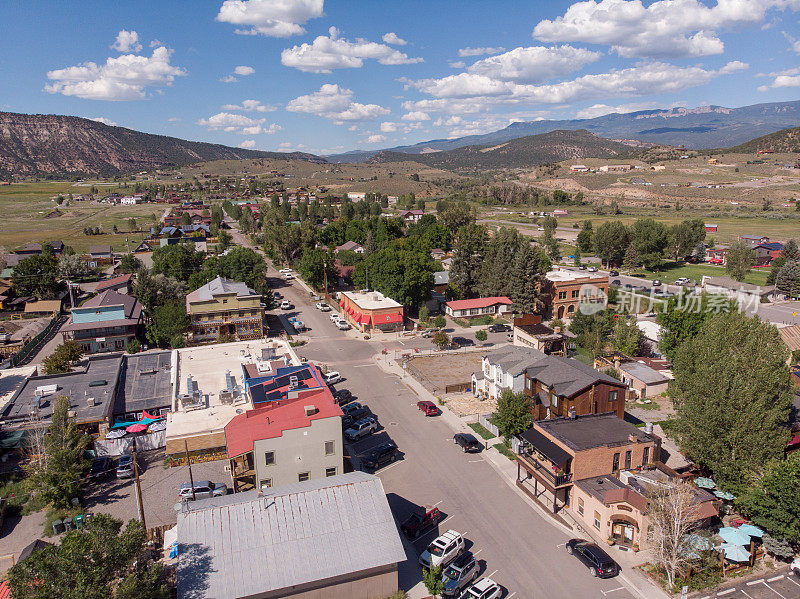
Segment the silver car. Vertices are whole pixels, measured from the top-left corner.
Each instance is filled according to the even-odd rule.
[[[202,499],[226,495],[228,492],[227,486],[222,483],[214,483],[210,481],[194,481],[194,499]],[[180,486],[179,495],[181,499],[192,499],[192,489],[189,483],[184,483]]]

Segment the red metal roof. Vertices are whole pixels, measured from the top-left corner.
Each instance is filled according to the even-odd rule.
[[[491,297],[462,300],[447,302],[447,306],[451,308],[451,310],[460,310],[490,307],[494,305],[511,305],[512,301],[508,298],[504,296],[500,296],[496,297]]]
[[[129,282],[133,276],[130,274],[126,274],[120,276],[103,281],[99,282],[96,288],[97,292],[115,285]]]
[[[254,441],[280,437],[284,431],[309,426],[313,420],[344,415],[341,408],[336,404],[329,388],[325,386],[321,388],[301,391],[297,398],[279,401],[265,407],[248,411],[233,418],[225,427],[225,433],[228,456],[235,457],[254,450]],[[314,415],[306,416],[305,411],[306,405],[314,405],[317,411]]]
[[[12,599],[11,590],[8,580],[3,580],[5,581],[0,582],[0,599]]]
[[[791,440],[787,443],[786,447],[792,447],[800,445],[800,434],[796,435],[794,435]]]
[[[389,314],[381,314],[372,316],[373,324],[375,325],[393,323],[403,323],[403,317],[401,313],[397,312],[394,312]]]

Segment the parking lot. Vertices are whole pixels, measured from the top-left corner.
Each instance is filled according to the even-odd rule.
[[[718,598],[731,599],[794,599],[800,596],[800,577],[784,572],[740,583],[736,585],[719,591],[713,594],[696,594],[701,599],[714,599]]]

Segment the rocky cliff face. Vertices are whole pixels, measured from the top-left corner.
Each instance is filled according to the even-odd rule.
[[[114,127],[84,118],[55,115],[34,115],[0,112],[0,175],[55,175],[60,174],[112,176],[136,171],[184,165],[200,161],[227,159],[268,158],[298,159],[319,162],[325,161],[311,154],[295,153],[289,154],[240,149],[216,144],[193,142],[165,136],[144,133],[120,127]]]

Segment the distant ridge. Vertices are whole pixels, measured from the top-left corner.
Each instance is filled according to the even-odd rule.
[[[111,126],[89,119],[71,116],[51,115],[34,115],[0,112],[0,175],[42,176],[47,175],[114,176],[137,171],[182,166],[200,161],[262,158],[310,161],[324,163],[323,158],[302,152],[285,153],[250,150],[209,143],[188,141],[172,137],[145,133],[121,127]]]
[[[769,150],[779,153],[800,153],[800,127],[794,127],[756,138],[726,150],[732,152],[753,153],[763,150]]]

